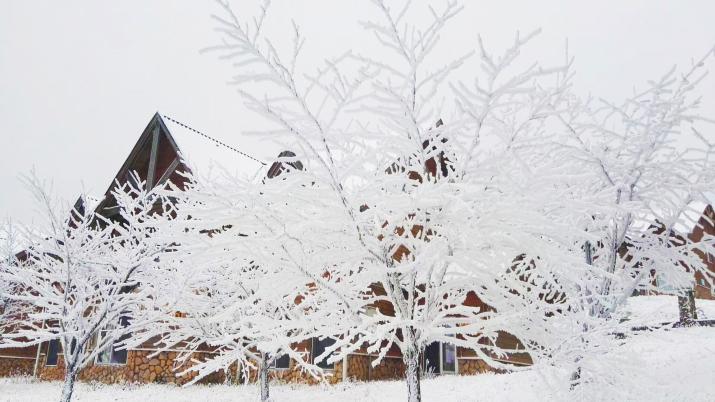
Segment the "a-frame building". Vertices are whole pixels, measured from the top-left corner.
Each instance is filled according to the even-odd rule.
[[[118,208],[111,193],[116,183],[125,183],[135,180],[135,174],[146,183],[147,190],[166,185],[170,181],[181,190],[187,181],[184,174],[198,168],[207,170],[217,163],[224,168],[255,172],[264,167],[264,163],[223,142],[208,136],[167,116],[162,117],[158,112],[151,119],[117,173],[111,180],[108,187],[95,208],[95,212],[110,219],[118,213]]]

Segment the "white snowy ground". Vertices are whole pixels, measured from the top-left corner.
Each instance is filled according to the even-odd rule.
[[[424,401],[545,401],[549,400],[622,401],[715,401],[715,328],[696,327],[650,332],[627,340],[609,354],[608,363],[616,371],[626,374],[613,376],[611,386],[595,388],[584,387],[578,396],[548,385],[555,383],[550,371],[536,367],[524,372],[498,375],[460,376],[446,376],[422,381]],[[80,383],[77,387],[74,400],[85,402],[126,401],[157,402],[181,402],[186,401],[215,402],[230,401],[234,402],[255,401],[259,398],[257,386],[197,386],[182,388],[166,385],[109,385]],[[335,386],[272,386],[272,401],[311,402],[346,401],[406,401],[404,382],[399,381],[341,384]],[[36,382],[27,378],[0,379],[0,401],[53,401],[59,398],[61,384],[57,382]],[[648,314],[661,321],[671,313],[670,304],[675,303],[674,298],[659,296],[630,301],[629,308],[635,315]],[[715,302],[702,302],[706,310],[715,313]],[[706,316],[715,318],[715,314]]]
[[[673,296],[663,296],[650,296],[632,297],[628,299],[625,309],[628,312],[641,322],[656,324],[678,321],[679,317],[677,298]],[[710,320],[715,319],[715,301],[709,300],[696,299],[696,307],[698,319],[706,319]]]

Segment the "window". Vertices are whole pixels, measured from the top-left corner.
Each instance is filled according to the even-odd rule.
[[[446,343],[441,343],[441,373],[456,373],[456,346],[452,344]]]
[[[48,346],[46,362],[46,366],[57,366],[60,343],[59,339],[56,339],[49,341]]]
[[[284,354],[274,359],[273,362],[272,368],[277,369],[289,369],[290,367],[290,357],[286,354]]]
[[[107,347],[98,354],[96,358],[96,363],[101,364],[108,364],[111,362],[111,358],[112,352],[113,347],[109,346],[110,347]],[[101,333],[97,342],[100,342],[100,339],[106,336],[105,331],[101,331]]]
[[[435,375],[440,374],[440,342],[433,342],[426,347],[423,353],[423,357],[422,361],[423,365],[423,371],[426,377],[431,377]]]
[[[426,347],[423,353],[422,368],[426,376],[431,376],[441,374],[456,374],[458,369],[457,358],[457,350],[456,346],[450,343],[440,342],[433,342]]]
[[[115,341],[110,344],[96,356],[96,364],[126,364],[127,358],[127,350],[125,349],[118,350],[116,348]],[[105,337],[107,331],[101,331],[100,339],[101,338]]]
[[[113,341],[108,345],[96,356],[96,364],[126,364],[127,358],[127,349],[116,350],[116,344],[127,338],[130,335],[126,334],[115,341]],[[108,336],[111,328],[100,331],[97,342],[97,345]],[[129,323],[128,317],[123,317],[119,320],[122,327],[126,327]]]
[[[313,338],[312,343],[312,357],[315,364],[319,367],[323,369],[329,370],[334,368],[334,364],[325,362],[330,358],[331,355],[329,355],[324,359],[319,362],[316,362],[315,359],[325,352],[326,349],[334,344],[335,340],[331,338],[317,339],[319,338]]]

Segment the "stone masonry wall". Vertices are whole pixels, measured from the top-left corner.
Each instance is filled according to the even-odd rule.
[[[150,357],[151,351],[130,350],[127,355],[127,364],[92,365],[81,371],[79,377],[80,381],[97,381],[105,383],[171,383],[179,385],[185,384],[195,378],[196,373],[190,372],[178,378],[175,369],[177,352],[163,352],[156,356]],[[364,354],[349,355],[347,374],[350,380],[364,381],[400,379],[404,377],[405,368],[401,358],[388,356],[376,367],[372,367],[371,361],[375,358]],[[283,383],[317,384],[318,380],[301,371],[296,362],[291,361],[289,369],[270,369],[271,381]],[[31,375],[35,359],[0,357],[0,376]],[[480,359],[459,357],[458,362],[458,372],[462,375],[471,375],[500,371],[490,367]],[[45,366],[46,355],[42,352],[38,372],[39,378],[45,380],[64,380],[64,367],[63,354],[58,355],[58,366]],[[343,371],[342,366],[343,362],[339,361],[324,379],[329,383],[334,384],[342,381]],[[219,383],[227,381],[224,371],[218,371],[199,381],[199,383]],[[237,373],[236,364],[230,367],[230,381],[235,382],[242,381],[242,373]],[[256,370],[249,370],[249,381],[257,381]],[[201,359],[208,354],[197,353],[196,358]]]
[[[192,380],[197,375],[194,371],[180,377],[173,371],[177,352],[163,352],[156,356],[149,357],[153,352],[149,351],[131,350],[128,351],[126,364],[94,364],[82,370],[79,375],[79,381],[96,381],[107,383],[135,382],[140,383],[172,383],[182,385]],[[62,380],[65,373],[63,355],[58,355],[58,364],[54,366],[46,366],[44,353],[39,370],[39,377],[44,380]],[[199,383],[216,383],[224,381],[226,375],[222,372],[215,372],[199,381]],[[196,357],[200,359],[201,355]]]
[[[0,357],[0,377],[18,376],[22,376],[31,375],[33,371],[34,365],[34,359],[10,357]]]
[[[301,370],[299,366],[295,361],[291,360],[288,369],[271,369],[269,372],[269,377],[272,382],[285,383],[317,384],[321,381],[315,378]],[[325,381],[330,384],[334,384],[342,381],[342,363],[341,361],[334,364],[334,368],[326,373]],[[255,382],[258,378],[258,373],[256,369],[249,369],[249,382]]]
[[[176,352],[166,352],[149,359],[150,351],[128,351],[127,365],[93,365],[83,370],[78,378],[83,381],[97,381],[105,383],[135,382],[140,383],[164,383],[185,384],[195,377],[196,373],[190,373],[178,378],[173,370]],[[404,364],[400,358],[386,358],[376,367],[372,367],[371,362],[374,357],[363,355],[351,355],[348,359],[348,378],[356,381],[389,380],[404,378]],[[314,384],[318,381],[300,370],[295,363],[291,362],[290,369],[270,370],[270,380],[285,383],[303,383]],[[34,360],[1,358],[0,363],[0,376],[32,375]],[[500,372],[479,359],[459,359],[459,374],[472,375],[490,372]],[[45,366],[44,353],[38,370],[40,378],[44,380],[63,380],[64,376],[63,356],[59,355],[58,366]],[[342,361],[336,363],[331,375],[326,378],[327,382],[333,384],[342,381]],[[201,380],[200,383],[220,383],[225,381],[225,372],[216,372]],[[249,381],[256,381],[256,370],[251,370]],[[230,378],[236,380],[236,368],[232,365]]]
[[[400,379],[404,377],[404,365],[401,358],[389,357],[384,358],[378,366],[372,367],[372,361],[376,356],[360,355],[350,355],[348,359],[348,378],[360,381]]]
[[[351,380],[363,381],[378,380],[386,380],[399,379],[404,377],[404,365],[401,358],[387,357],[376,367],[372,367],[371,362],[375,356],[359,355],[351,355],[347,358],[348,364],[347,376]],[[295,361],[291,361],[290,365],[288,369],[272,369],[269,374],[272,381],[287,383],[317,384],[320,381],[301,371]],[[328,371],[325,381],[330,384],[340,383],[343,379],[342,360],[335,363],[332,370]],[[256,370],[250,370],[249,377],[249,381],[253,382],[257,380],[257,374]]]
[[[490,367],[487,363],[480,359],[458,359],[458,373],[461,375],[473,375],[485,373],[497,373],[501,372],[500,370]]]

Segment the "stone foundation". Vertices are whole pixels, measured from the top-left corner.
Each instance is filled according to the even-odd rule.
[[[32,375],[34,366],[34,359],[29,358],[5,357],[0,357],[0,377],[19,376],[23,376]]]
[[[93,365],[82,370],[79,376],[80,381],[98,381],[104,383],[171,383],[179,385],[185,384],[195,378],[196,373],[192,372],[178,378],[173,370],[177,352],[165,352],[149,359],[150,351],[128,351],[127,365]],[[404,365],[401,358],[387,357],[376,367],[372,367],[371,362],[375,357],[363,355],[351,355],[348,359],[348,379],[355,381],[392,380],[404,378]],[[283,383],[300,383],[315,384],[320,382],[299,369],[293,361],[289,369],[270,369],[271,381]],[[0,358],[0,376],[32,375],[34,359]],[[490,372],[496,373],[500,372],[479,359],[458,359],[458,370],[460,375],[472,375]],[[39,377],[44,380],[64,380],[64,366],[63,355],[58,356],[58,366],[44,366],[44,355],[38,370]],[[335,363],[335,367],[326,378],[327,383],[335,384],[342,381],[342,361]],[[216,372],[202,379],[199,383],[223,383],[226,379],[224,372]],[[231,379],[235,382],[241,380],[236,375],[235,364],[231,369]],[[249,382],[257,381],[256,370],[251,370]]]
[[[82,370],[79,375],[79,381],[96,381],[104,383],[168,383],[183,385],[194,379],[197,374],[193,371],[177,378],[177,373],[186,370],[183,366],[175,370],[178,364],[175,360],[179,352],[164,352],[151,357],[152,351],[130,350],[127,354],[127,364],[92,365]],[[373,367],[371,363],[375,357],[364,354],[352,354],[347,359],[347,378],[356,381],[393,380],[404,378],[405,368],[402,358],[393,356],[385,357],[377,367]],[[319,380],[302,371],[295,361],[291,361],[289,369],[271,369],[269,373],[272,382],[285,383],[318,384]],[[34,358],[15,358],[7,356],[0,358],[0,376],[32,375]],[[463,375],[473,375],[490,372],[499,373],[503,371],[490,367],[482,359],[461,357],[458,360],[458,374]],[[42,353],[38,370],[38,377],[43,380],[63,381],[64,377],[64,366],[63,355],[59,354],[57,366],[45,366],[46,355]],[[198,383],[222,383],[228,381],[235,383],[244,381],[242,370],[238,372],[235,364],[229,368],[230,375],[227,380],[225,371],[217,371],[202,379]],[[334,369],[327,372],[325,379],[326,383],[334,384],[343,381],[343,360],[334,364]],[[248,372],[248,382],[257,381],[257,371],[253,369]],[[206,358],[210,354],[198,352],[193,358],[199,359]]]
[[[291,361],[288,369],[269,369],[269,377],[271,382],[305,384],[317,384],[322,381],[302,371],[295,361]],[[338,362],[334,364],[334,369],[326,371],[325,381],[330,384],[334,384],[342,381],[342,362]],[[248,382],[256,382],[258,379],[258,371],[255,369],[250,369]],[[243,378],[239,378],[238,381],[243,381]],[[244,376],[242,372],[240,376]]]
[[[387,357],[376,367],[372,367],[371,362],[375,356],[359,355],[351,355],[347,358],[348,366],[347,375],[349,379],[355,381],[388,380],[400,379],[404,377],[404,365],[401,358],[397,357]],[[285,383],[316,384],[321,381],[301,371],[295,361],[291,361],[290,365],[288,369],[270,369],[269,376],[272,382]],[[332,370],[327,370],[325,380],[328,384],[335,384],[343,381],[343,362],[342,360],[335,363]],[[257,381],[257,370],[250,369],[248,382],[253,382]],[[236,381],[244,381],[241,377]]]
[[[348,378],[352,380],[363,381],[400,379],[404,377],[405,370],[402,358],[396,357],[385,357],[378,366],[372,368],[372,362],[376,356],[360,355],[350,355],[348,359]]]
[[[152,357],[148,357],[154,352],[146,351],[129,351],[127,359],[126,371],[129,375],[126,381],[137,382],[172,383],[182,385],[194,379],[198,373],[194,372],[189,372],[184,375],[177,377],[178,372],[184,371],[184,367],[174,370],[178,364],[175,360],[178,354],[177,352],[164,352]],[[224,371],[219,371],[210,374],[197,382],[200,383],[221,383],[225,381],[226,377]],[[193,358],[201,359],[206,356],[198,352]]]
[[[458,374],[463,375],[473,375],[491,372],[492,373],[499,373],[502,371],[489,366],[487,363],[480,359],[458,359]]]
[[[139,383],[170,383],[182,385],[194,379],[197,374],[191,371],[185,375],[178,377],[174,368],[177,352],[163,352],[153,357],[149,357],[153,352],[149,351],[131,350],[127,354],[127,364],[94,364],[82,370],[79,375],[79,381],[96,381],[109,384],[126,382]],[[54,366],[46,366],[44,353],[38,372],[39,378],[45,380],[63,380],[65,371],[63,355],[58,355],[58,364]],[[221,371],[210,374],[198,383],[220,383],[225,381],[225,373]],[[199,360],[203,356],[198,356]]]

